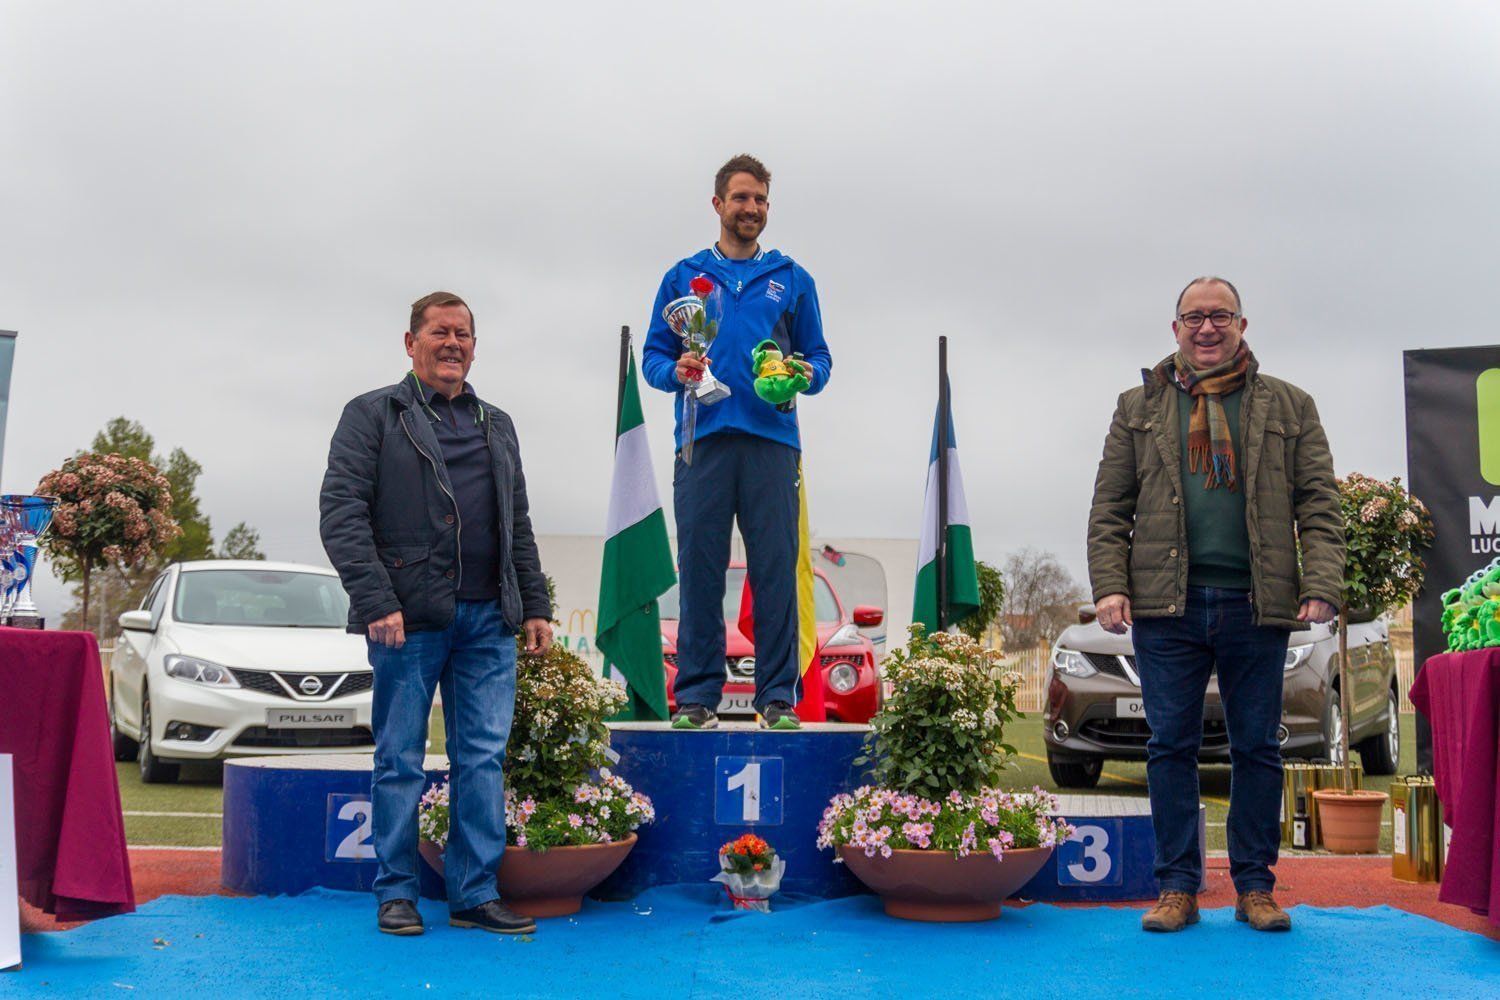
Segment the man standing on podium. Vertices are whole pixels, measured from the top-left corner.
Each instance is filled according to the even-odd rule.
[[[816,394],[826,386],[832,370],[815,285],[807,271],[779,251],[764,249],[758,241],[768,219],[770,173],[757,158],[742,154],[729,160],[716,174],[712,204],[721,224],[718,242],[669,268],[660,286],[643,352],[643,373],[650,386],[676,395],[674,491],[681,601],[674,728],[714,729],[725,678],[724,598],[733,524],[737,520],[745,542],[750,585],[754,595],[755,707],[763,727],[788,730],[801,727],[793,706],[799,699],[797,564],[799,556],[800,440],[793,393]],[[705,357],[686,349],[663,315],[667,305],[695,292],[693,280],[708,278],[722,296],[722,318]],[[790,373],[788,399],[777,405],[758,394],[753,360],[766,341],[773,341]],[[708,371],[731,392],[711,405],[698,404],[692,421],[687,398]]]

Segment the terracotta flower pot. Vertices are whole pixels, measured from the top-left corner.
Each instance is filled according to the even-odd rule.
[[[512,845],[506,847],[498,874],[498,887],[505,904],[522,915],[541,918],[570,915],[579,911],[583,896],[615,871],[636,844],[638,838],[632,833],[626,839],[606,844],[556,847],[540,852]],[[419,843],[419,853],[440,876],[444,873],[443,850],[425,839]]]
[[[1322,789],[1314,792],[1323,846],[1331,852],[1344,854],[1373,853],[1378,850],[1383,808],[1388,796],[1385,792],[1373,790],[1356,790],[1346,795],[1341,789]]]
[[[1024,886],[1043,866],[1054,848],[1044,847],[1007,850],[1000,861],[986,851],[960,858],[945,850],[894,850],[891,857],[867,857],[862,849],[845,845],[838,848],[839,855],[852,873],[881,898],[888,916],[931,922],[955,922],[989,920],[1001,915],[1002,901]]]

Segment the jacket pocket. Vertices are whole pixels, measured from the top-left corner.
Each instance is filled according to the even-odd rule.
[[[1155,421],[1142,417],[1128,417],[1125,422],[1127,427],[1132,433],[1134,452],[1135,470],[1138,479],[1144,478],[1147,467],[1153,464],[1153,459],[1157,452],[1154,439]]]
[[[378,547],[378,555],[381,562],[388,570],[400,570],[426,563],[430,554],[430,546],[426,545],[395,545]]]
[[[1283,420],[1269,419],[1265,425],[1264,454],[1268,468],[1285,476],[1287,470],[1294,467],[1296,443],[1301,431],[1300,424]]]

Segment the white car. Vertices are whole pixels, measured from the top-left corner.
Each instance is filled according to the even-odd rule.
[[[121,634],[110,667],[112,737],[117,760],[138,759],[143,782],[176,781],[180,762],[243,755],[374,751],[371,720],[373,674],[367,662],[365,638],[345,632],[349,602],[337,575],[330,569],[289,563],[216,560],[173,564],[155,580],[140,609],[120,615]]]

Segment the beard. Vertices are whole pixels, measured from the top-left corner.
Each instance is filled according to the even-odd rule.
[[[736,218],[730,227],[735,236],[741,240],[749,242],[757,239],[766,226],[764,215],[753,219]]]

